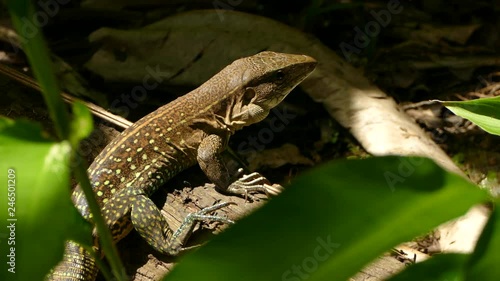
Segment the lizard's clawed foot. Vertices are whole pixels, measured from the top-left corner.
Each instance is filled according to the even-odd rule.
[[[220,216],[214,215],[208,215],[212,212],[230,205],[236,205],[232,202],[222,202],[209,207],[204,208],[199,211],[192,213],[188,214],[184,220],[181,225],[171,236],[168,241],[164,241],[158,245],[155,249],[161,252],[169,255],[174,256],[180,253],[181,251],[184,252],[188,250],[188,248],[183,247],[184,243],[192,232],[196,224],[201,221],[213,221],[220,222],[228,224],[234,224],[234,221]]]
[[[270,181],[260,174],[256,172],[246,175],[242,175],[239,179],[234,182],[228,187],[227,192],[233,194],[241,196],[246,199],[255,200],[255,197],[250,194],[254,192],[263,193],[269,197],[271,195],[277,195],[283,188],[279,185],[275,184],[271,185]],[[241,175],[244,171],[241,169],[239,169],[237,174]]]
[[[206,207],[197,212],[191,213],[186,217],[185,222],[193,221],[201,221],[205,220],[210,221],[214,221],[221,222],[229,224],[234,224],[234,221],[231,220],[226,218],[214,215],[207,215],[207,214],[212,212],[230,205],[236,205],[236,203],[232,202],[222,202],[209,207]]]

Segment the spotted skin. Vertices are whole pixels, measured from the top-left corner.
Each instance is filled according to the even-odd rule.
[[[210,79],[200,87],[147,115],[125,130],[98,155],[88,170],[92,186],[103,215],[115,241],[122,239],[134,228],[154,249],[164,254],[173,255],[178,253],[197,221],[206,219],[224,221],[228,220],[219,217],[206,215],[211,211],[226,206],[226,203],[204,209],[188,216],[180,228],[174,232],[149,197],[162,185],[178,173],[198,162],[209,179],[215,184],[218,191],[230,194],[245,195],[250,190],[254,190],[243,181],[232,182],[219,155],[224,149],[230,136],[238,129],[260,121],[266,117],[270,109],[275,106],[298,84],[312,72],[316,64],[315,60],[305,55],[294,55],[269,52],[263,52],[253,56],[237,60]],[[94,263],[89,262],[89,254],[79,251],[76,255],[74,243],[65,250],[73,258],[63,260],[48,279],[53,280],[94,280],[97,270]],[[73,194],[73,201],[84,218],[91,221],[92,217],[86,199],[78,185]],[[76,256],[85,261],[85,272],[75,277],[68,277],[66,273],[75,269],[81,263]]]

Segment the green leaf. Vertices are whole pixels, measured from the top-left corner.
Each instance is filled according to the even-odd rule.
[[[70,239],[82,241],[86,240],[87,244],[91,244],[91,228],[82,218],[70,200],[70,186],[69,182],[70,170],[69,160],[71,149],[68,141],[54,142],[44,137],[41,128],[36,124],[25,121],[16,121],[0,118],[0,154],[2,158],[0,165],[1,198],[0,205],[0,244],[5,245],[1,234],[6,231],[6,235],[10,238],[9,248],[2,246],[0,256],[0,280],[42,280],[51,268],[61,259],[64,247],[64,241]]]
[[[38,81],[55,127],[59,139],[64,140],[70,140],[69,145],[65,142],[60,143],[59,150],[64,150],[61,155],[66,156],[70,155],[71,147],[76,148],[76,143],[88,129],[88,122],[84,120],[84,132],[80,133],[75,136],[70,136],[71,128],[70,120],[63,102],[60,96],[60,90],[58,86],[56,78],[52,70],[53,66],[45,43],[42,37],[42,33],[38,25],[33,25],[28,19],[36,18],[35,11],[31,1],[25,0],[7,0],[7,7],[11,16],[11,20],[18,33],[24,51],[27,56],[32,68],[34,75]],[[90,196],[92,191],[84,166],[78,154],[72,154],[76,157],[75,166],[75,173],[87,198],[88,204],[93,216],[93,220],[100,235],[101,245],[108,259],[117,280],[125,280],[125,271],[113,244],[111,234],[107,228],[103,218],[99,211],[99,207],[94,197]],[[69,198],[68,194],[58,193],[57,196]],[[77,125],[86,118],[81,119],[77,118],[75,121]],[[51,263],[52,259],[45,259],[44,262]],[[69,199],[60,199],[66,202],[70,202]],[[41,272],[45,270],[45,267],[40,267]],[[39,272],[28,272],[35,275]],[[46,160],[42,165],[49,164]],[[38,156],[54,156],[53,155],[40,155]],[[27,28],[26,23],[32,25]],[[60,253],[56,247],[56,254]],[[41,159],[34,159],[35,162]],[[60,165],[68,167],[70,165]],[[63,181],[68,180],[63,177]],[[52,150],[46,150],[47,153]]]
[[[93,129],[93,121],[92,116],[89,110],[85,105],[80,102],[76,102],[72,104],[73,114],[73,119],[71,123],[70,141],[73,147],[78,147],[79,142],[87,137],[92,133]]]
[[[390,281],[419,281],[423,280],[430,281],[461,281],[465,280],[464,272],[464,268],[470,256],[465,254],[445,254],[441,255],[437,255],[421,263],[411,265],[402,272],[387,280]],[[475,280],[484,280],[482,279],[472,279]]]
[[[469,120],[490,134],[500,135],[500,97],[494,97],[492,98],[485,98],[467,101],[447,101],[441,103],[457,115]]]
[[[459,176],[445,171],[428,159],[417,158],[384,157],[362,160],[340,161],[321,166],[299,177],[283,194],[273,199],[264,207],[240,222],[191,255],[186,256],[164,280],[243,280],[346,280],[359,271],[362,267],[393,246],[423,234],[442,223],[463,214],[474,204],[485,201],[489,197],[487,193]]]
[[[500,228],[500,203],[497,199],[491,215],[479,239],[470,261],[467,272],[467,280],[496,281],[500,275]]]

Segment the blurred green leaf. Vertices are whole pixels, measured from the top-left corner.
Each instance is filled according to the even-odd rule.
[[[490,134],[500,135],[500,97],[495,97],[491,98],[485,98],[467,101],[445,101],[441,103],[457,115],[469,120]]]
[[[393,246],[423,234],[442,223],[463,214],[473,205],[489,198],[487,193],[459,176],[445,171],[428,159],[418,158],[385,157],[360,160],[335,162],[317,168],[297,178],[287,190],[261,209],[234,226],[191,255],[186,256],[164,280],[243,280],[346,280],[368,263]]]
[[[76,102],[72,104],[73,114],[73,119],[71,123],[71,128],[70,141],[73,147],[78,147],[79,142],[87,137],[92,133],[93,129],[93,121],[92,116],[88,108],[80,102]]]
[[[60,140],[69,140],[69,142],[64,141],[59,144],[54,144],[52,152],[56,150],[62,154],[66,160],[70,158],[71,153],[71,148],[76,149],[77,145],[77,140],[83,138],[86,132],[92,130],[87,117],[82,117],[88,114],[76,105],[73,109],[81,114],[73,120],[73,124],[70,123],[70,119],[60,95],[60,89],[53,71],[53,65],[39,26],[30,22],[30,19],[36,18],[35,10],[30,0],[8,0],[7,5],[13,25],[18,33],[23,49],[27,56],[33,71],[34,75],[38,82],[41,89],[51,117],[54,122],[55,129]],[[99,207],[95,199],[92,195],[92,190],[83,163],[77,154],[73,154],[76,160],[74,168],[77,180],[86,196],[88,204],[93,216],[93,220],[98,230],[102,248],[106,255],[117,280],[125,280],[125,271],[112,240],[111,235],[100,213]],[[52,196],[52,192],[47,192],[44,196],[61,198],[65,196],[64,202],[70,202],[68,192]],[[72,124],[74,126],[83,125],[82,132],[78,132],[74,127],[71,133],[71,129]],[[63,182],[68,180],[63,176]],[[51,258],[44,261],[51,262]],[[77,135],[69,135],[74,132]],[[41,270],[45,270],[45,266]]]
[[[499,213],[500,203],[497,199],[491,215],[479,239],[474,252],[473,253],[467,268],[467,279],[465,280],[472,281],[478,280],[485,281],[495,281],[499,279],[500,273],[500,215]]]
[[[68,141],[54,142],[45,138],[39,125],[25,121],[16,121],[0,118],[0,154],[2,158],[0,165],[0,181],[3,186],[0,219],[2,223],[2,231],[6,229],[4,224],[10,225],[9,235],[15,237],[15,244],[9,246],[15,247],[6,254],[2,249],[1,258],[0,280],[42,280],[47,273],[61,259],[64,248],[64,241],[70,239],[82,241],[86,240],[87,244],[91,244],[91,227],[80,215],[70,200],[70,168],[69,161],[71,149]],[[7,270],[10,266],[4,258],[14,258],[16,273],[13,274]],[[10,253],[14,253],[15,257],[6,257]]]

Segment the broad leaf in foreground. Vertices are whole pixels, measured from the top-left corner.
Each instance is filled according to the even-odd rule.
[[[286,191],[250,216],[244,219],[194,253],[185,257],[164,280],[291,280],[346,280],[375,258],[391,247],[425,233],[440,224],[463,214],[473,205],[488,199],[488,194],[459,176],[445,171],[430,160],[421,158],[384,157],[362,160],[337,161],[317,168],[298,177]]]
[[[25,121],[14,121],[4,118],[0,118],[0,181],[3,187],[0,204],[1,209],[0,216],[1,226],[0,235],[4,232],[4,237],[0,236],[1,253],[0,280],[42,280],[45,275],[62,257],[65,241],[69,239],[87,242],[91,245],[91,228],[82,218],[70,200],[70,145],[68,141],[54,142],[44,137],[39,125]],[[8,242],[3,240],[9,236]]]
[[[500,97],[494,97],[492,98],[485,98],[467,101],[450,101],[442,102],[447,108],[457,115],[469,120],[490,134],[500,135]]]

